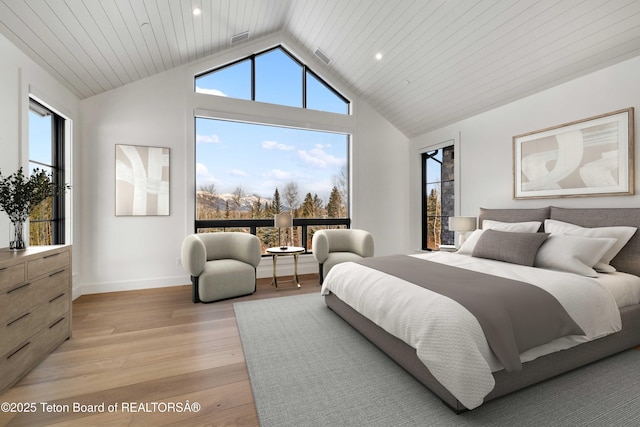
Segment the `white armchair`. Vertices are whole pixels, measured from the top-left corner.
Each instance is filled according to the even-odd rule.
[[[364,230],[352,229],[330,229],[316,231],[313,236],[312,243],[313,254],[319,265],[319,274],[320,284],[322,284],[324,279],[332,267],[339,263],[349,261],[353,261],[374,255],[374,240],[372,235],[368,232]]]
[[[256,290],[256,269],[261,259],[261,247],[259,239],[255,236],[247,233],[237,232],[218,232],[216,233],[193,234],[186,237],[183,242],[181,252],[182,264],[191,277],[192,285],[192,299],[194,303],[201,302],[211,302],[251,294]]]

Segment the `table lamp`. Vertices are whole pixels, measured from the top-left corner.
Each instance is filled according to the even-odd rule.
[[[461,246],[465,242],[467,232],[476,230],[476,217],[464,217],[460,216],[458,217],[449,217],[448,229],[451,231],[458,232],[460,235],[460,240],[459,242]]]
[[[287,246],[281,244],[281,228],[286,227],[293,227],[293,219],[290,213],[285,212],[283,213],[279,213],[274,216],[274,227],[277,227],[278,229],[279,245],[280,249],[287,249]]]

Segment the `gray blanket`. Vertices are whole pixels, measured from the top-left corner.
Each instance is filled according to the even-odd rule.
[[[533,285],[518,281],[468,270],[405,255],[394,255],[380,257],[366,258],[357,262],[363,265],[397,277],[455,300],[475,316],[482,328],[491,349],[507,371],[514,371],[522,369],[519,355],[525,351],[564,336],[585,334],[569,315],[559,302],[548,292]]]

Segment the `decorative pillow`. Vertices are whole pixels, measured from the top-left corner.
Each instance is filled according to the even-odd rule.
[[[538,250],[549,234],[533,232],[532,233],[499,231],[491,229],[484,231],[478,240],[471,256],[497,260],[517,264],[529,266],[533,266]]]
[[[503,222],[491,220],[484,220],[482,223],[482,229],[489,229],[501,231],[511,232],[534,233],[538,231],[542,223],[538,221],[520,222],[508,223],[510,222]]]
[[[513,223],[490,220],[483,220],[482,229],[475,230],[465,241],[457,252],[460,254],[467,254],[471,255],[475,246],[483,231],[489,229],[508,232],[515,232],[534,233],[538,231],[542,223],[538,221],[520,222]]]
[[[593,268],[597,271],[611,273],[616,271],[615,267],[610,265],[611,261],[626,244],[636,232],[637,227],[623,226],[605,227],[587,228],[556,220],[547,219],[545,222],[545,231],[554,234],[563,234],[587,237],[604,238],[612,238],[617,240],[614,244],[598,261]]]
[[[598,277],[597,272],[592,268],[612,246],[616,243],[616,239],[610,238],[595,238],[562,234],[551,234],[540,248],[535,258],[534,266],[549,269],[563,271],[578,274],[589,277]]]
[[[485,230],[480,229],[476,229],[468,236],[457,252],[459,254],[466,254],[471,255],[476,244],[478,240]]]

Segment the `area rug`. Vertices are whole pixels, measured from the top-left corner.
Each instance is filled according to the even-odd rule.
[[[328,308],[319,293],[235,303],[235,310],[259,419],[262,427],[277,426],[582,426],[621,426],[640,425],[640,351],[630,350],[488,403],[472,411],[456,415],[433,394]]]

